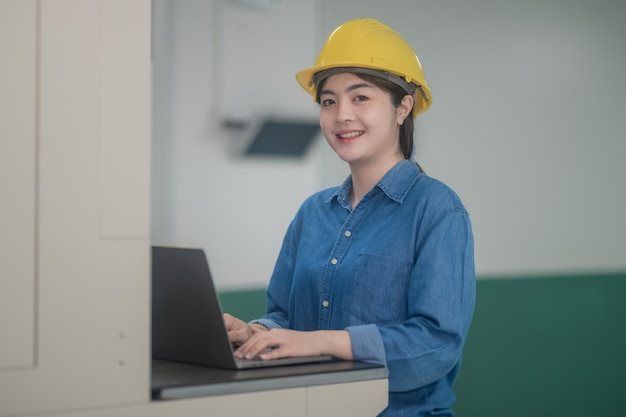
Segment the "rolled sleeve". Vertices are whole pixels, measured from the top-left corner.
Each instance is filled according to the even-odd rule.
[[[375,363],[385,364],[385,351],[383,341],[379,330],[377,326],[372,324],[373,325],[363,325],[346,327],[346,329],[350,334],[352,346],[353,360]]]
[[[262,318],[262,319],[253,320],[248,323],[251,324],[259,324],[265,327],[269,330],[270,329],[276,328],[280,328],[282,327],[275,322],[271,320]]]

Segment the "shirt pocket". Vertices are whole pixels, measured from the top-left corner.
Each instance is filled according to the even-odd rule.
[[[413,266],[412,262],[387,256],[375,254],[360,254],[357,262],[353,269],[349,282],[347,302],[347,310],[352,314],[365,323],[381,324],[404,321],[407,315],[407,289]]]

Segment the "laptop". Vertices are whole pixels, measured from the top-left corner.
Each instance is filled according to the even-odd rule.
[[[259,358],[243,359],[234,356],[234,349],[228,337],[223,319],[223,315],[206,256],[202,249],[159,246],[152,246],[152,311],[151,315],[152,343],[152,358],[230,369],[243,369],[331,361],[333,356],[310,356],[263,360]]]

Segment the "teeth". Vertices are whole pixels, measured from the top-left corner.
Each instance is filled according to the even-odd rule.
[[[352,132],[344,134],[340,134],[339,137],[342,138],[352,138],[360,135],[364,132],[360,131],[354,131],[356,132]]]

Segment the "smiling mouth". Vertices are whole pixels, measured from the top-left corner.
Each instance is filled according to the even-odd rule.
[[[356,138],[359,137],[364,134],[364,131],[352,131],[350,132],[338,134],[336,136],[339,140],[348,141]]]

